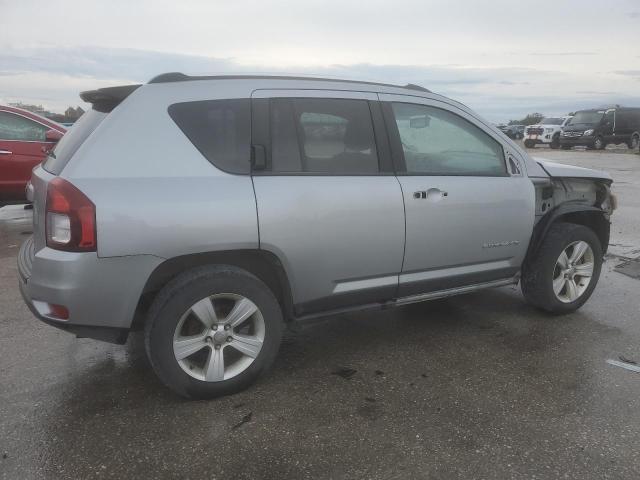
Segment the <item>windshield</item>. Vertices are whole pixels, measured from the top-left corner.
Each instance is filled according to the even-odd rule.
[[[550,118],[544,118],[540,123],[540,124],[545,125],[561,125],[563,121],[562,118],[552,117],[548,117]]]
[[[575,116],[571,119],[568,125],[594,125],[599,123],[603,117],[605,111],[583,111],[581,112],[577,112]]]
[[[59,175],[70,159],[80,146],[108,114],[102,113],[92,109],[83,114],[61,139],[42,165],[44,169],[55,175]]]

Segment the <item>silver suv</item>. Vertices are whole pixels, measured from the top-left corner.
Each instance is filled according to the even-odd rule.
[[[536,307],[558,314],[578,309],[595,289],[609,237],[609,218],[615,206],[607,173],[534,160],[496,128],[463,105],[413,85],[402,86],[312,78],[243,76],[191,77],[176,73],[160,75],[147,84],[98,89],[80,94],[92,107],[62,139],[48,159],[34,170],[29,194],[34,202],[34,235],[22,246],[18,260],[21,291],[33,314],[44,322],[80,336],[123,344],[131,330],[144,329],[148,357],[159,378],[177,393],[190,398],[206,398],[233,393],[249,385],[274,361],[286,323],[352,310],[386,308],[520,282],[525,298]]]

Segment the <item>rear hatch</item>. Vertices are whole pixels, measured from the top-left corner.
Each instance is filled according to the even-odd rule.
[[[31,180],[32,186],[31,192],[33,205],[33,244],[31,256],[46,246],[45,217],[47,190],[49,182],[61,174],[68,163],[80,147],[98,127],[115,107],[119,104],[130,94],[140,86],[138,84],[120,87],[113,87],[80,93],[81,98],[92,104],[92,109],[83,114],[77,122],[69,129],[43,163],[34,169]]]

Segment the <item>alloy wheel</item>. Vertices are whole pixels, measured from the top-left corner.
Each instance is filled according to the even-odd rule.
[[[553,285],[553,289],[556,296],[562,303],[570,303],[576,301],[587,289],[591,281],[594,269],[594,256],[593,251],[587,242],[582,241],[578,241],[570,244],[563,250],[558,259],[554,268]]]
[[[182,370],[195,379],[208,382],[217,382],[230,379],[246,370],[260,353],[265,338],[265,322],[262,314],[256,305],[246,297],[237,294],[223,293],[203,298],[190,307],[181,317],[176,327],[173,340],[173,350],[175,358]]]

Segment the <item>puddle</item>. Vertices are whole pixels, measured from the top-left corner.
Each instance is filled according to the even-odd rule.
[[[619,264],[614,267],[614,271],[618,272],[635,279],[640,280],[640,260],[630,260]]]

